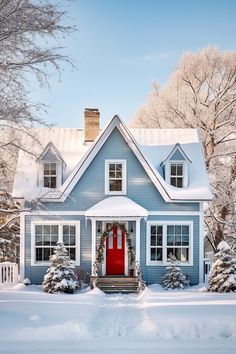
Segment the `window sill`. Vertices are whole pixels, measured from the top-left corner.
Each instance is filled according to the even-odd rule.
[[[146,266],[163,266],[165,267],[170,266],[171,263],[169,262],[164,262],[152,261],[148,261],[146,264]],[[176,266],[185,267],[193,266],[193,263],[192,262],[188,262],[184,263],[186,262],[179,263],[181,262],[176,262],[175,264]]]

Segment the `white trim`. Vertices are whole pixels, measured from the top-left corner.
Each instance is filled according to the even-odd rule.
[[[163,216],[167,215],[168,216],[197,216],[201,215],[201,212],[199,211],[148,211],[148,215],[153,216],[159,216],[159,215]]]
[[[200,207],[199,227],[199,283],[203,282],[204,274],[203,275],[204,269],[203,261],[204,257],[204,214],[203,203],[199,203]]]
[[[25,213],[21,212],[23,213],[20,213],[20,280],[23,281],[25,277]]]
[[[39,216],[37,215],[50,216],[57,216],[65,215],[73,216],[80,215],[84,216],[86,211],[51,211],[47,210],[49,211],[40,211],[24,212],[24,215]]]
[[[125,261],[124,268],[124,274],[127,275],[128,275],[128,254],[127,250],[126,239],[124,241],[124,263]],[[102,272],[102,276],[105,276],[106,274],[106,242],[105,242],[103,250],[103,255]],[[104,221],[106,220],[102,221],[102,234],[106,229],[106,224],[109,223],[110,220]],[[128,225],[128,221],[124,223],[127,231]]]
[[[161,220],[155,221],[157,220],[153,221],[147,221],[146,230],[146,265],[149,266],[168,266],[170,262],[167,262],[167,225],[187,225],[190,227],[190,231],[189,258],[190,256],[189,262],[177,262],[178,265],[185,266],[193,266],[193,221],[186,220],[180,221],[173,221]],[[163,259],[160,263],[160,261],[151,261],[150,258],[150,229],[151,225],[158,225],[163,226]]]
[[[126,195],[127,193],[127,164],[126,160],[122,159],[106,159],[105,162],[105,182],[104,180],[105,188],[105,195]],[[121,164],[122,166],[122,190],[120,191],[110,191],[109,188],[109,165],[111,164]]]
[[[135,249],[136,255],[135,253],[135,258],[136,262],[140,263],[140,225],[141,219],[139,218],[140,219],[136,219],[136,232],[135,237],[136,235],[136,240],[135,245],[136,245]]]
[[[31,266],[48,266],[50,262],[36,262],[35,259],[35,225],[59,225],[58,241],[61,242],[63,241],[63,231],[62,226],[65,225],[75,225],[76,227],[76,242],[75,246],[76,252],[76,258],[75,262],[73,262],[74,265],[79,266],[80,264],[80,221],[76,220],[68,220],[64,221],[52,220],[41,220],[37,221],[31,221]]]
[[[92,238],[91,243],[91,273],[94,277],[94,270],[93,266],[95,261],[96,261],[96,219],[92,219],[91,222],[91,234]]]

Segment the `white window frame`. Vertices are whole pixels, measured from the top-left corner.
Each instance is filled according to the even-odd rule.
[[[127,164],[126,160],[114,159],[108,159],[106,160],[105,161],[105,194],[108,195],[126,195],[127,193]],[[120,191],[110,191],[109,188],[109,179],[110,181],[109,174],[109,165],[112,164],[121,164],[122,166],[122,190]]]
[[[190,230],[189,239],[189,261],[187,262],[182,262],[176,261],[176,264],[183,266],[193,266],[193,221],[169,221],[163,220],[165,221],[159,220],[161,221],[148,221],[147,223],[146,234],[146,265],[149,266],[167,266],[171,263],[167,261],[167,226],[170,225],[174,225],[189,226],[189,232]],[[162,226],[163,228],[163,247],[162,245],[163,253],[163,260],[161,261],[152,261],[150,258],[150,250],[151,226]]]
[[[62,174],[63,166],[61,162],[55,161],[50,160],[50,161],[43,160],[40,162],[39,173],[39,186],[42,187],[47,190],[55,190],[61,187],[62,183]],[[44,184],[44,164],[46,164],[47,163],[55,163],[56,165],[56,188],[45,187]]]
[[[58,235],[58,242],[63,242],[63,225],[72,225],[76,227],[76,234],[75,236],[76,240],[75,244],[76,254],[76,260],[71,262],[75,265],[78,266],[80,265],[80,221],[76,220],[57,221],[55,220],[45,220],[47,221],[41,220],[43,221],[35,221],[31,222],[31,265],[34,266],[48,266],[50,263],[46,261],[36,261],[36,256],[35,235],[35,226],[38,225],[58,225],[59,232]]]
[[[179,189],[188,187],[188,162],[185,160],[172,160],[170,159],[165,165],[165,180],[172,186]],[[172,185],[171,184],[171,165],[174,164],[182,164],[183,166],[183,186],[181,187],[176,187]]]

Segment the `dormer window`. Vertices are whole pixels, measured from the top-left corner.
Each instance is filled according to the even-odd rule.
[[[51,141],[46,147],[42,153],[37,160],[39,165],[38,184],[41,187],[53,189],[59,188],[62,184],[63,178],[63,168],[65,167],[65,163],[62,156]]]
[[[161,165],[163,168],[163,172],[165,180],[168,183],[174,187],[179,188],[184,188],[188,187],[189,173],[189,165],[191,161],[186,154],[180,145],[181,144],[176,144],[175,146],[166,158],[162,163]]]
[[[171,161],[170,166],[170,184],[178,188],[183,188],[184,182],[184,168],[183,163],[172,163]]]
[[[57,163],[47,162],[43,164],[43,186],[47,188],[56,188],[57,186]]]

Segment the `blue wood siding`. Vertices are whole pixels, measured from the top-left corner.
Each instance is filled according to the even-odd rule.
[[[179,149],[177,149],[171,157],[170,160],[185,160],[185,158],[182,153],[181,153]]]

